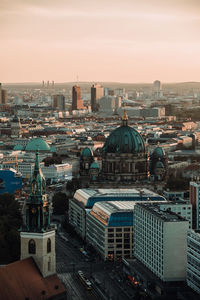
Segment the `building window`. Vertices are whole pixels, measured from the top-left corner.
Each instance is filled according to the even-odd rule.
[[[35,254],[36,252],[36,245],[34,240],[32,238],[29,242],[28,246],[28,250],[29,254]]]
[[[48,271],[51,271],[51,261],[49,259],[48,264]]]
[[[48,238],[47,243],[47,253],[50,253],[51,251],[51,242],[50,238]]]

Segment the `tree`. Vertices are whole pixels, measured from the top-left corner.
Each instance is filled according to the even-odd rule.
[[[67,181],[66,186],[66,190],[72,193],[74,193],[76,190],[81,188],[81,183],[79,179],[75,178],[74,177],[71,181]]]
[[[172,176],[169,177],[167,181],[165,189],[166,188],[168,188],[173,191],[173,190],[178,191],[188,190],[189,188],[189,180],[188,178],[184,178],[180,175],[177,177],[176,177],[172,175]]]
[[[56,214],[64,214],[67,210],[68,212],[69,204],[69,200],[66,194],[61,192],[57,192],[59,193],[55,193],[52,199],[53,207],[53,213]]]
[[[19,259],[20,255],[20,238],[19,229],[22,224],[22,218],[20,210],[18,201],[15,200],[13,195],[7,193],[0,195],[0,263],[9,263]]]

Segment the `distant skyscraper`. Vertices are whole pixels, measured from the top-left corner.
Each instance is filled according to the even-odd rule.
[[[53,98],[53,108],[59,110],[64,111],[65,109],[65,97],[62,95],[54,95]]]
[[[0,104],[2,104],[2,86],[0,82]]]
[[[161,95],[161,82],[159,80],[155,80],[157,81],[154,81],[153,86],[154,95],[157,100]]]
[[[91,108],[93,112],[96,111],[98,111],[98,100],[104,96],[104,89],[101,85],[97,84],[93,84],[91,88]]]
[[[83,100],[81,98],[81,90],[80,86],[75,85],[75,86],[72,87],[72,110],[77,110],[82,109],[84,108],[83,104]]]
[[[2,89],[1,94],[1,102],[2,104],[6,104],[7,102],[7,91]]]

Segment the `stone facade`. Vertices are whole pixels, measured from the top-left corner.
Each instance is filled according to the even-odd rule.
[[[54,230],[47,232],[43,233],[21,232],[20,237],[21,235],[21,260],[27,258],[31,256],[33,257],[43,276],[44,277],[46,277],[56,273],[55,254],[55,230]],[[35,254],[29,252],[29,244],[30,240],[34,240],[35,244]],[[47,244],[48,239],[50,239],[51,243],[50,251],[48,253]]]

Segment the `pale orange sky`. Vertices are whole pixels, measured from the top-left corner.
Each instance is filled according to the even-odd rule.
[[[130,82],[151,82],[158,78],[161,82],[188,81],[200,81],[200,0],[71,0],[0,0],[0,82],[30,82],[52,80],[59,82],[75,81],[78,75],[80,81],[107,81]]]

